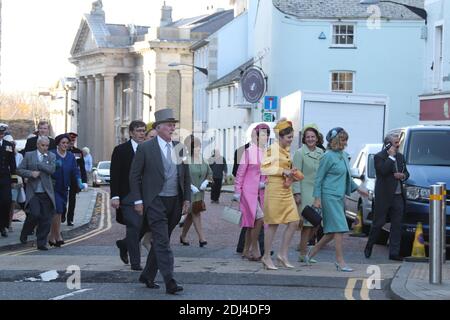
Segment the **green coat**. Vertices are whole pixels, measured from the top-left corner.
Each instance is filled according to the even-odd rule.
[[[349,195],[359,187],[356,184],[353,180],[350,174],[350,166],[348,160],[348,154],[343,151],[337,151],[327,150],[320,162],[319,168],[316,176],[313,196],[316,198],[321,198],[325,194],[338,196],[344,198],[345,195]],[[345,170],[339,170],[342,165]]]
[[[314,151],[310,151],[307,146],[304,146],[295,152],[293,159],[293,166],[301,171],[304,175],[304,179],[300,181],[293,183],[293,194],[301,193],[301,204],[299,208],[299,212],[302,212],[306,205],[312,205],[314,201],[313,193],[316,174],[319,167],[320,160],[325,152],[321,149],[316,147]]]
[[[195,164],[189,163],[189,171],[191,180],[191,184],[192,184],[197,187],[200,191],[199,193],[193,194],[192,195],[191,201],[192,203],[197,201],[204,200],[204,195],[205,195],[204,191],[200,190],[200,187],[204,180],[210,180],[212,175],[212,172],[209,165],[205,162],[203,158],[202,159],[202,163],[200,164]]]

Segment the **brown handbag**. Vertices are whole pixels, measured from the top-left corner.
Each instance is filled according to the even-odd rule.
[[[201,212],[206,211],[206,206],[204,201],[203,200],[199,200],[192,203],[192,213],[196,214]]]

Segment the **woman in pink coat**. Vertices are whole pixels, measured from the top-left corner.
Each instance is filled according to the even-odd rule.
[[[241,158],[235,181],[235,193],[234,198],[240,201],[240,210],[242,213],[241,227],[248,228],[246,233],[243,253],[243,257],[245,257],[252,261],[259,261],[261,258],[261,253],[258,242],[258,237],[263,225],[264,190],[267,177],[261,175],[260,169],[263,156],[263,151],[270,134],[270,127],[265,124],[259,124],[252,132],[252,141],[249,147],[244,152]]]

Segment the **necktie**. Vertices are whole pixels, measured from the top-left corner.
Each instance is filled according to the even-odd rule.
[[[169,143],[167,143],[166,148],[166,159],[170,165],[171,161],[172,163],[171,150],[171,144]]]

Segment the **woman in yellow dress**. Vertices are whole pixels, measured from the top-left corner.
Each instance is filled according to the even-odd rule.
[[[288,260],[288,251],[289,245],[294,234],[298,227],[299,217],[291,186],[292,182],[302,178],[302,174],[297,169],[292,167],[292,163],[289,152],[289,148],[293,140],[293,130],[292,123],[284,119],[280,119],[274,129],[277,136],[278,141],[269,147],[266,153],[261,166],[261,173],[269,178],[266,188],[264,203],[264,224],[268,226],[265,232],[265,237],[264,241],[265,251],[264,255],[261,260],[265,268],[272,270],[278,269],[273,263],[270,254],[274,237],[279,224],[287,224],[283,237],[282,244],[277,259],[279,264],[287,268],[295,268]]]

